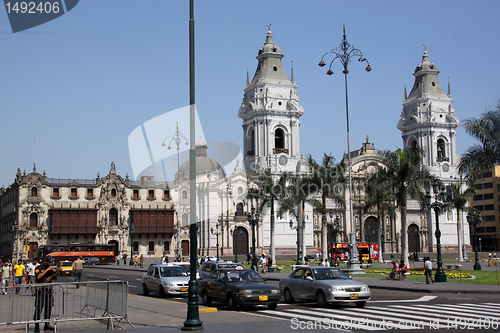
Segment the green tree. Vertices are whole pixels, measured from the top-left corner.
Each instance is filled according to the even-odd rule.
[[[385,223],[383,217],[387,211],[393,218],[395,215],[395,197],[391,185],[391,180],[385,167],[379,167],[376,173],[371,174],[367,179],[365,183],[365,199],[364,212],[368,211],[373,208],[375,208],[377,212],[378,228],[379,237],[378,241],[379,249],[379,261],[383,263],[383,240],[385,232]]]
[[[463,243],[462,224],[460,218],[460,213],[468,210],[467,204],[470,197],[474,195],[477,191],[473,188],[468,188],[464,190],[464,184],[465,183],[461,182],[457,184],[451,184],[446,187],[447,193],[448,209],[455,209],[457,213],[457,229],[458,247],[459,261],[463,262],[464,259],[463,254],[463,249],[462,245]]]
[[[487,171],[500,162],[500,102],[496,105],[496,110],[491,110],[485,113],[479,118],[469,118],[464,121],[465,131],[470,135],[480,141],[480,144],[475,144],[467,149],[465,153],[461,155],[461,160],[459,164],[459,171],[464,174],[470,184],[474,183],[474,180],[481,177],[483,172]]]
[[[421,164],[424,153],[422,149],[418,148],[413,149],[398,149],[395,151],[385,151],[381,154],[387,167],[387,178],[391,185],[395,197],[396,207],[399,209],[401,217],[401,235],[402,257],[408,266],[408,244],[407,221],[407,199],[418,199],[422,204],[425,200],[424,186],[435,178],[422,168]]]
[[[324,153],[321,164],[317,163],[309,154],[308,161],[310,169],[310,176],[308,182],[315,185],[316,192],[314,194],[322,195],[321,196],[322,230],[321,236],[322,258],[324,261],[328,256],[327,230],[326,203],[327,198],[333,199],[340,207],[345,208],[345,203],[344,190],[346,181],[345,180],[343,163],[336,164],[335,158],[330,154]]]

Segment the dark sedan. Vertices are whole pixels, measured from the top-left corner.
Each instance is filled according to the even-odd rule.
[[[202,298],[203,305],[210,306],[212,301],[227,303],[228,307],[233,310],[240,306],[244,306],[267,305],[270,310],[275,310],[281,297],[279,289],[272,285],[267,284],[254,270],[239,268],[218,269],[214,270],[206,280],[199,280],[199,294]]]

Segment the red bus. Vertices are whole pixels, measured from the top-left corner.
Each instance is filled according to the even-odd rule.
[[[85,259],[90,257],[94,257],[98,258],[100,264],[111,263],[115,263],[115,258],[116,244],[105,244],[83,243],[75,243],[73,244],[48,244],[39,246],[34,257],[40,260],[47,255],[51,255],[54,259],[55,263],[66,260],[74,261],[81,256]]]
[[[347,255],[349,251],[349,243],[337,243],[337,256],[338,260],[347,260]],[[368,261],[369,255],[368,243],[357,243],[358,250],[362,255],[363,261]],[[374,243],[370,243],[371,251],[371,260],[378,260],[379,256],[379,251],[378,244]],[[333,253],[332,252],[332,247],[329,248],[329,254]],[[335,244],[333,244],[333,250],[335,253]]]

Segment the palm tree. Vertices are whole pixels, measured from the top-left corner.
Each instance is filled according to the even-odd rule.
[[[399,210],[401,215],[401,236],[402,258],[408,266],[408,245],[407,222],[407,199],[417,199],[423,203],[425,199],[424,186],[430,181],[436,178],[420,167],[424,153],[422,149],[418,148],[414,148],[410,150],[406,149],[398,149],[395,151],[385,151],[381,154],[384,159],[387,166],[387,176],[392,188],[395,198],[396,206]]]
[[[480,178],[483,172],[487,171],[500,163],[500,102],[496,105],[496,110],[491,110],[483,114],[479,119],[473,118],[466,119],[464,122],[465,131],[470,135],[480,141],[480,144],[475,144],[467,149],[465,153],[461,156],[461,160],[459,164],[459,171],[465,175],[469,183],[473,183],[475,179]]]
[[[476,193],[476,190],[473,188],[467,188],[464,192],[463,189],[464,184],[465,183],[461,182],[457,184],[451,184],[447,186],[447,189],[449,209],[455,209],[457,213],[457,229],[458,247],[459,261],[462,262],[464,260],[462,248],[463,241],[462,236],[462,226],[460,218],[460,213],[467,210],[467,203],[470,197]]]
[[[261,214],[265,209],[270,209],[270,258],[276,261],[275,254],[275,205],[281,203],[284,199],[286,195],[286,189],[288,180],[292,177],[292,173],[286,172],[279,175],[273,174],[269,168],[261,170],[259,174],[259,182],[260,188],[258,194],[260,201],[258,206],[258,210]]]
[[[345,181],[343,163],[335,164],[335,158],[330,154],[324,153],[321,164],[317,163],[309,154],[308,161],[311,171],[310,182],[316,185],[317,193],[321,193],[322,232],[321,236],[322,254],[323,261],[328,257],[327,231],[326,214],[326,199],[331,198],[343,208],[345,205],[344,191],[338,191],[339,188],[344,188]]]
[[[389,176],[387,173],[387,169],[383,167],[379,167],[376,173],[374,173],[366,180],[365,189],[365,203],[364,210],[365,212],[376,207],[379,233],[379,261],[383,263],[383,242],[382,242],[385,229],[385,225],[383,217],[387,211],[391,216],[395,216],[395,206],[394,208],[395,197],[393,193]]]

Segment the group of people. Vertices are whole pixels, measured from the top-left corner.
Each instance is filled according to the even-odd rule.
[[[396,260],[391,260],[392,266],[392,270],[389,274],[389,276],[387,279],[395,280],[398,275],[400,280],[404,280],[406,276],[405,274],[406,274],[408,270],[407,266],[404,261],[405,260],[401,260],[399,264],[398,264]]]
[[[257,272],[259,269],[259,264],[260,266],[261,273],[265,274],[266,270],[266,267],[271,267],[273,262],[271,256],[267,257],[265,253],[262,253],[262,255],[259,260],[258,256],[254,256],[251,254],[248,255],[248,259],[250,259],[251,265],[251,269],[252,269]]]

